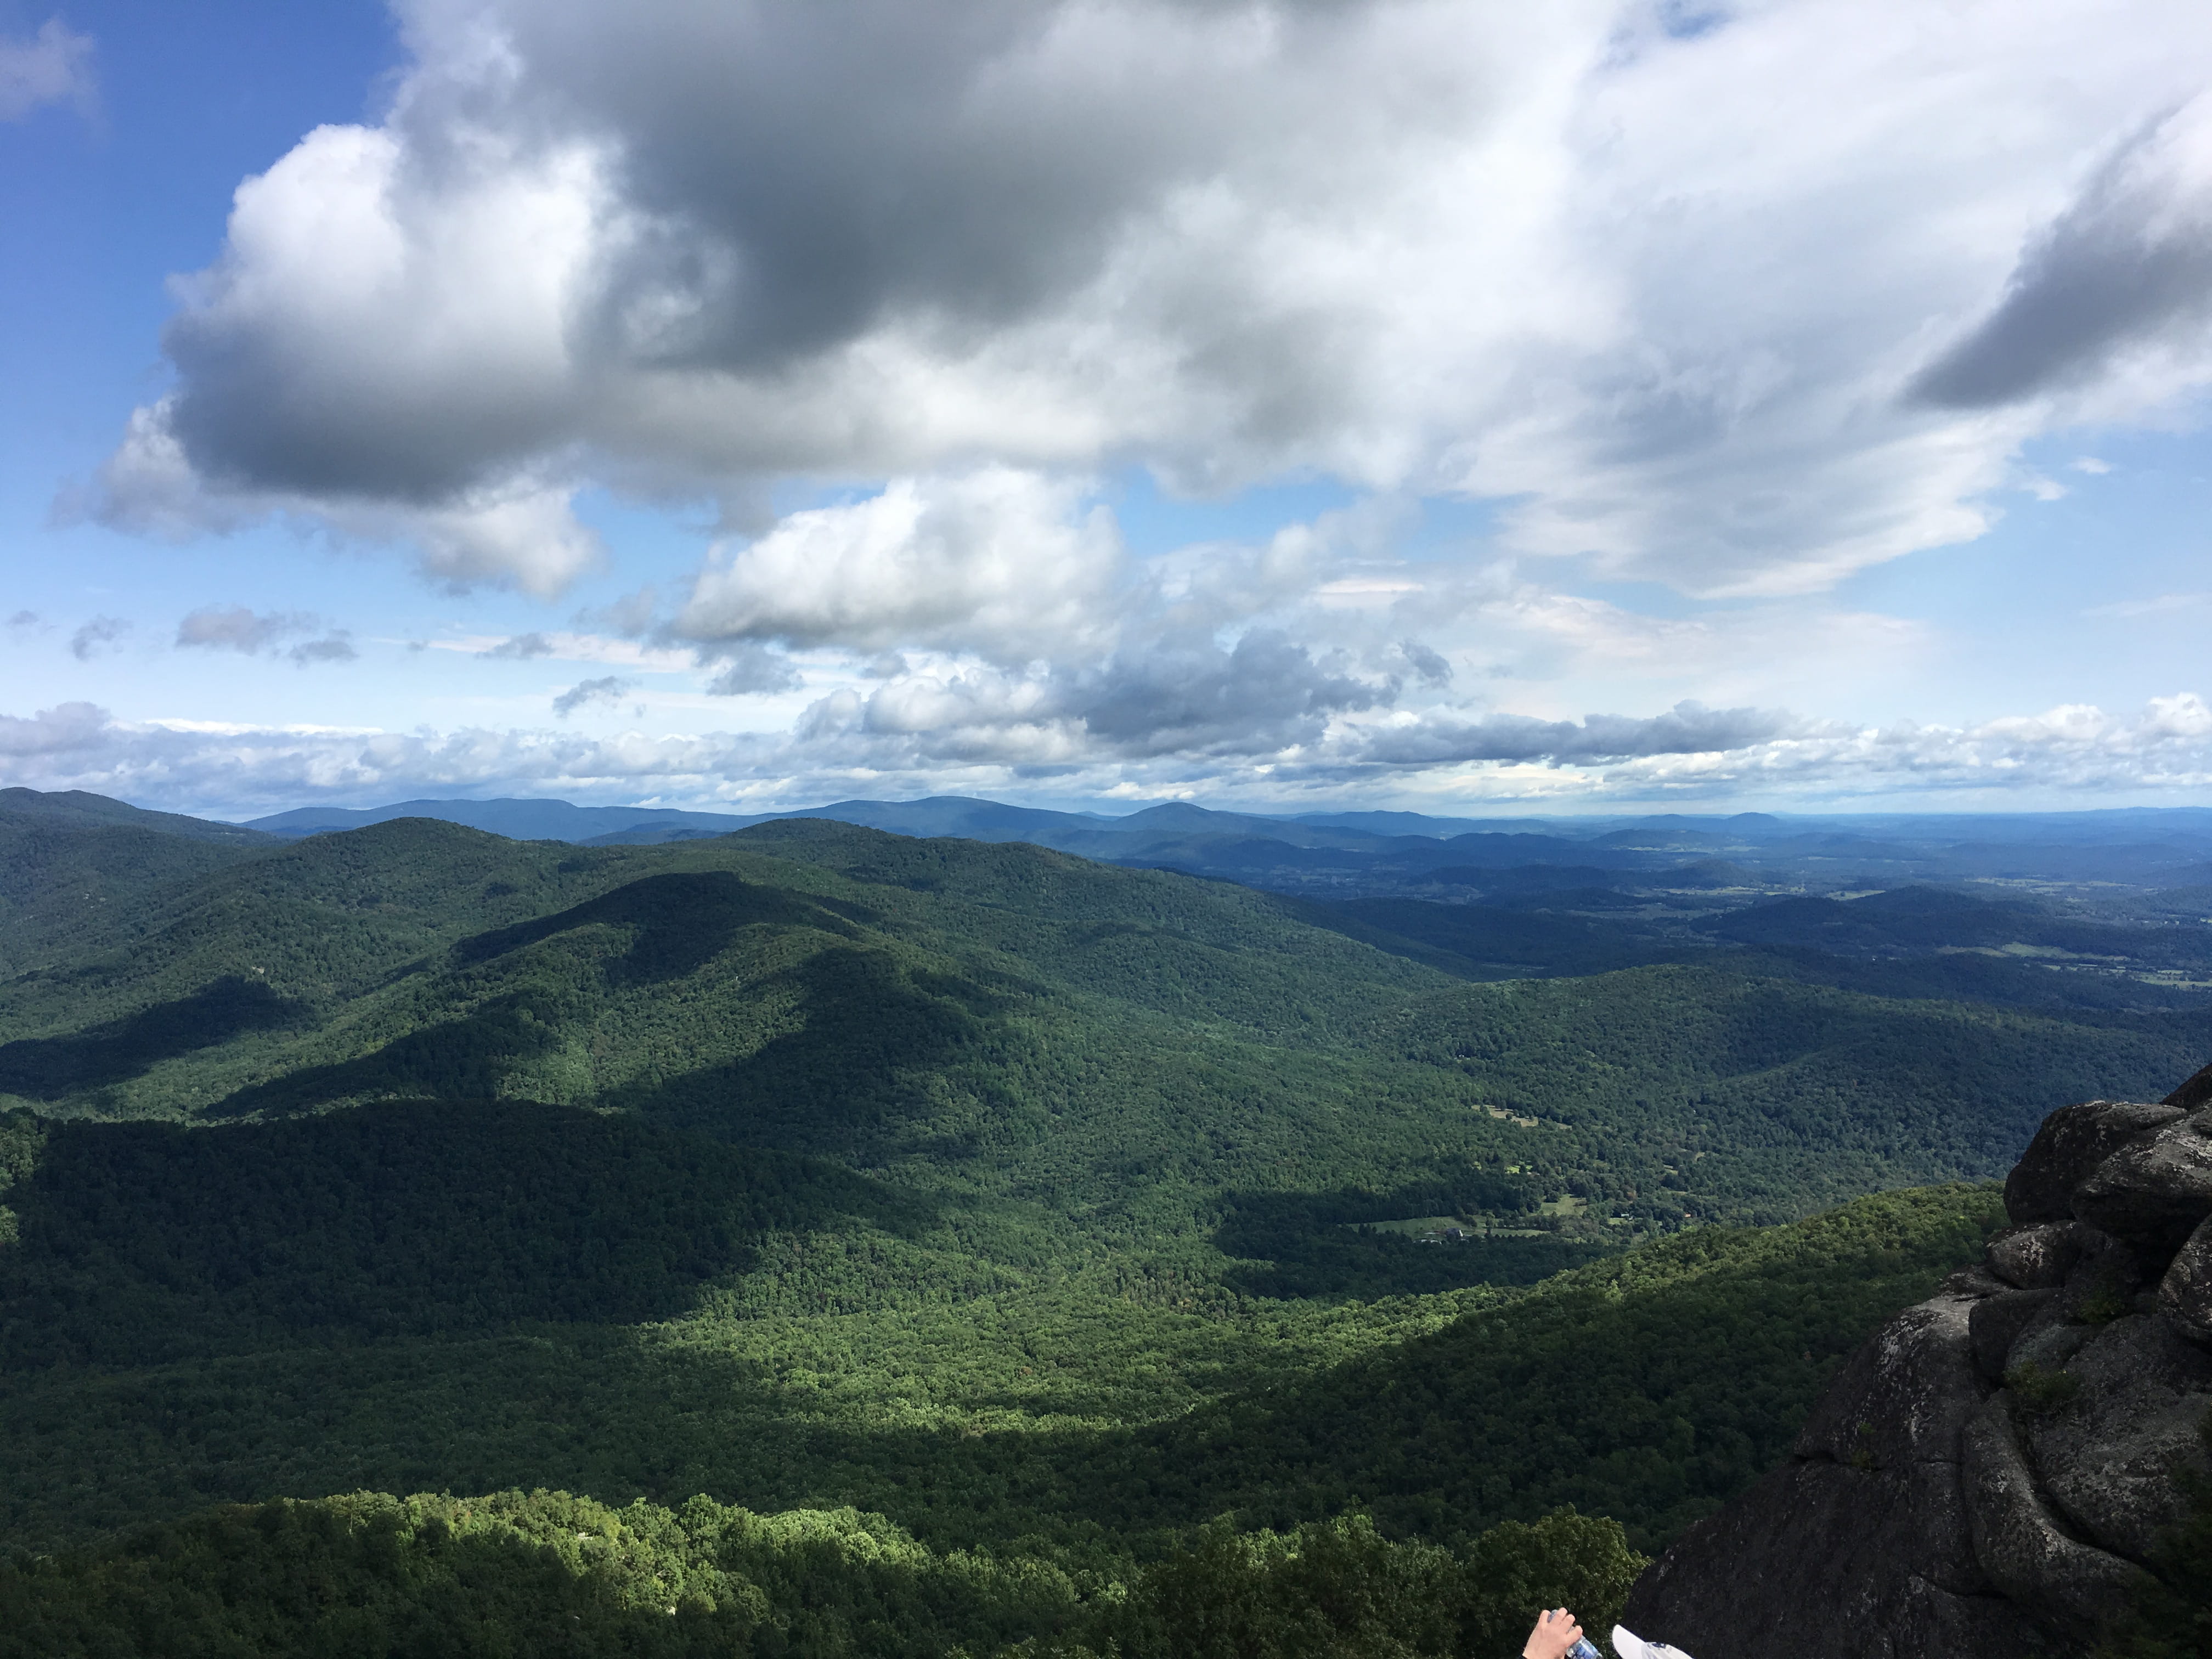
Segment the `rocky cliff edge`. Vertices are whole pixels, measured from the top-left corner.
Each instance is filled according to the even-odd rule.
[[[1850,1359],[1802,1430],[1789,1462],[1685,1534],[1639,1580],[1623,1617],[1628,1627],[1706,1659],[1992,1659],[2086,1655],[2130,1608],[2157,1540],[2187,1510],[2179,1471],[2207,1464],[2200,1429],[2212,1407],[2212,1066],[2156,1104],[2096,1101],[2063,1108],[2046,1119],[2004,1188],[2009,1227],[1993,1238],[1982,1264],[1953,1275],[1934,1297],[1893,1318]]]

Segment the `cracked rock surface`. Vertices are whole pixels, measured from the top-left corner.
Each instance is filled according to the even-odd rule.
[[[1756,1659],[1784,1650],[1806,1659],[2085,1656],[2128,1607],[2157,1539],[2186,1512],[2179,1472],[2205,1463],[2198,1428],[2212,1408],[2212,1066],[2160,1103],[2087,1102],[2050,1115],[2006,1184],[2009,1228],[1993,1239],[1982,1265],[1952,1276],[1934,1297],[1893,1318],[1847,1362],[1804,1425],[1789,1462],[1682,1536],[1638,1582],[1622,1620],[1630,1628],[1706,1659]]]

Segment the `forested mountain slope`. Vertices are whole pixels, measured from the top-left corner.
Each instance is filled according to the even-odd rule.
[[[1987,1194],[1956,1185],[1862,1200],[1860,1194],[2000,1171],[2045,1109],[2074,1098],[2160,1093],[2212,1048],[2212,1022],[2192,1000],[2030,1006],[1943,995],[1955,956],[1900,962],[1789,944],[1650,950],[1577,918],[1397,899],[1325,903],[1010,842],[917,839],[810,820],[656,846],[525,842],[419,819],[276,843],[227,843],[137,824],[49,823],[18,869],[0,1032],[0,1543],[33,1550],[229,1500],[556,1486],[606,1500],[879,1511],[933,1552],[974,1547],[1146,1595],[1143,1559],[1277,1560],[1279,1546],[1194,1528],[1304,1526],[1315,1550],[1364,1509],[1390,1539],[1470,1542],[1568,1503],[1616,1517],[1649,1547],[1759,1474],[1841,1352],[1980,1243]],[[398,1512],[372,1504],[299,1521],[332,1547]],[[229,1520],[163,1534],[159,1551],[252,1550]],[[118,1597],[121,1556],[71,1558]]]
[[[97,796],[44,794],[24,789],[0,790],[0,975],[11,975],[37,965],[55,951],[81,951],[96,940],[125,936],[137,927],[140,911],[167,889],[216,872],[276,844],[266,836],[173,815],[138,811]]]
[[[117,799],[82,791],[42,792],[18,787],[0,788],[0,815],[12,821],[41,823],[62,829],[82,830],[121,827],[208,843],[249,848],[264,848],[273,844],[272,838],[249,826],[139,808]]]
[[[954,1655],[1116,1654],[1129,1659],[1231,1659],[1256,1654],[1348,1659],[1378,1654],[1480,1656],[1511,1650],[1537,1605],[1573,1604],[1596,1623],[1616,1611],[1643,1561],[1625,1547],[1613,1523],[1566,1514],[1492,1529],[1463,1553],[1382,1537],[1360,1516],[1273,1535],[1208,1528],[1161,1560],[1053,1560],[934,1551],[884,1517],[842,1510],[760,1515],[696,1497],[674,1510],[640,1501],[618,1509],[562,1492],[395,1498],[376,1493],[218,1510],[11,1571],[0,1566],[0,1651],[54,1659],[145,1652],[386,1659],[392,1655],[619,1654],[680,1659],[787,1659],[787,1655],[929,1659]]]
[[[906,1180],[1034,1202],[1080,1226],[1194,1229],[1301,1198],[1322,1224],[1461,1212],[1509,1220],[1547,1204],[1648,1226],[1677,1218],[1776,1218],[1873,1187],[1996,1171],[2043,1112],[2067,1099],[2145,1090],[2212,1047],[2212,1020],[2199,1012],[2059,1015],[1874,997],[1714,965],[1663,964],[1587,977],[1477,985],[1305,921],[1291,900],[1162,872],[1118,870],[1027,846],[918,841],[819,822],[779,823],[706,843],[596,849],[514,842],[422,820],[302,841],[150,896],[116,945],[93,944],[0,985],[0,1089],[44,1112],[223,1121],[398,1097],[514,1097],[624,1110],[748,1146],[830,1156]]]
[[[209,1127],[7,1120],[0,1144],[12,1233],[0,1262],[0,1539],[28,1544],[225,1500],[349,1490],[550,1485],[674,1504],[699,1490],[763,1507],[862,1505],[948,1546],[1050,1537],[1057,1549],[1173,1532],[1232,1510],[1247,1523],[1287,1525],[1368,1505],[1393,1533],[1455,1540],[1568,1503],[1619,1516],[1653,1542],[1755,1476],[1857,1336],[1979,1247],[1993,1212],[1986,1189],[1953,1188],[1864,1200],[1834,1216],[1773,1230],[1701,1229],[1552,1279],[1530,1296],[1494,1286],[1362,1304],[1256,1297],[1209,1281],[1196,1254],[1079,1249],[1018,1207],[938,1201],[824,1162],[740,1149],[620,1116],[513,1103],[390,1103],[285,1121]]]

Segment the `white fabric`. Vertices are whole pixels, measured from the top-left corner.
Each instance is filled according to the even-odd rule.
[[[1611,1642],[1618,1659],[1692,1659],[1686,1653],[1666,1644],[1648,1642],[1617,1624],[1611,1632]]]

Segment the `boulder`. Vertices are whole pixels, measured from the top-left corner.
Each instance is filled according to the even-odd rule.
[[[1948,1274],[1938,1287],[1938,1294],[1972,1297],[1983,1297],[2002,1294],[2015,1287],[1993,1273],[1984,1264],[1977,1263]]]
[[[1962,1432],[1961,1487],[1977,1560],[1993,1589],[2083,1642],[2093,1641],[2124,1615],[2148,1576],[2134,1564],[2069,1536],[2041,1499],[2014,1437],[2006,1401],[2001,1395],[1984,1406]]]
[[[1988,1249],[1987,1267],[1993,1274],[2014,1286],[2025,1290],[2054,1287],[2063,1284],[2082,1254],[2086,1230],[2078,1222],[2046,1222],[2008,1229],[1994,1238]]]
[[[2071,1201],[2075,1187],[2112,1153],[2137,1134],[2167,1125],[2184,1115],[2175,1106],[2095,1101],[2061,1108],[2048,1115],[2005,1184],[2004,1202],[2009,1219],[2020,1225],[2073,1218]]]
[[[2158,1311],[2181,1335],[2196,1343],[2212,1346],[2212,1218],[2200,1223],[2170,1264],[2158,1287]]]
[[[2136,1292],[2155,1283],[2159,1265],[2147,1261],[2142,1249],[2095,1229],[2084,1227],[2081,1249],[2056,1301],[2045,1313],[2068,1322],[2101,1324],[2132,1310]]]
[[[2150,1559],[2159,1535],[2185,1518],[2188,1498],[2176,1472],[2204,1463],[2198,1427],[2212,1407],[2212,1355],[2185,1340],[2162,1319],[2128,1316],[2094,1331],[2064,1367],[2073,1395],[2052,1410],[2015,1413],[2015,1435],[2051,1506],[2078,1537],[2105,1550],[2140,1562]]]
[[[1896,1469],[1919,1461],[1956,1461],[1959,1430],[1990,1391],[1975,1368],[1970,1321],[1972,1310],[1983,1298],[1941,1294],[1900,1314],[1861,1346],[1823,1395],[1800,1433],[1793,1450],[1798,1458],[1824,1458],[1853,1468]]]
[[[2124,1240],[2142,1245],[2162,1259],[2169,1255],[2212,1211],[2212,1111],[2201,1111],[2139,1134],[2115,1149],[2076,1185],[2070,1205],[2077,1218]]]
[[[1982,1377],[1991,1382],[2001,1381],[2008,1367],[2014,1346],[2036,1316],[2061,1294],[2058,1287],[2017,1290],[1976,1301],[1968,1315],[1970,1340],[1975,1367]]]
[[[2032,1615],[1991,1591],[1974,1558],[1954,1464],[1932,1462],[1902,1470],[1867,1471],[1818,1459],[1776,1469],[1723,1510],[1696,1524],[1638,1580],[1620,1617],[1627,1626],[1705,1659],[2023,1659],[2023,1656],[2071,1654],[2071,1648]]]
[[[2064,1316],[2063,1309],[2056,1303],[2046,1305],[2015,1342],[2007,1359],[2007,1370],[2026,1364],[2047,1370],[2062,1370],[2097,1333],[2095,1328]]]
[[[2162,1103],[2192,1111],[2212,1102],[2212,1065],[2208,1065],[2193,1074],[2165,1098]]]

